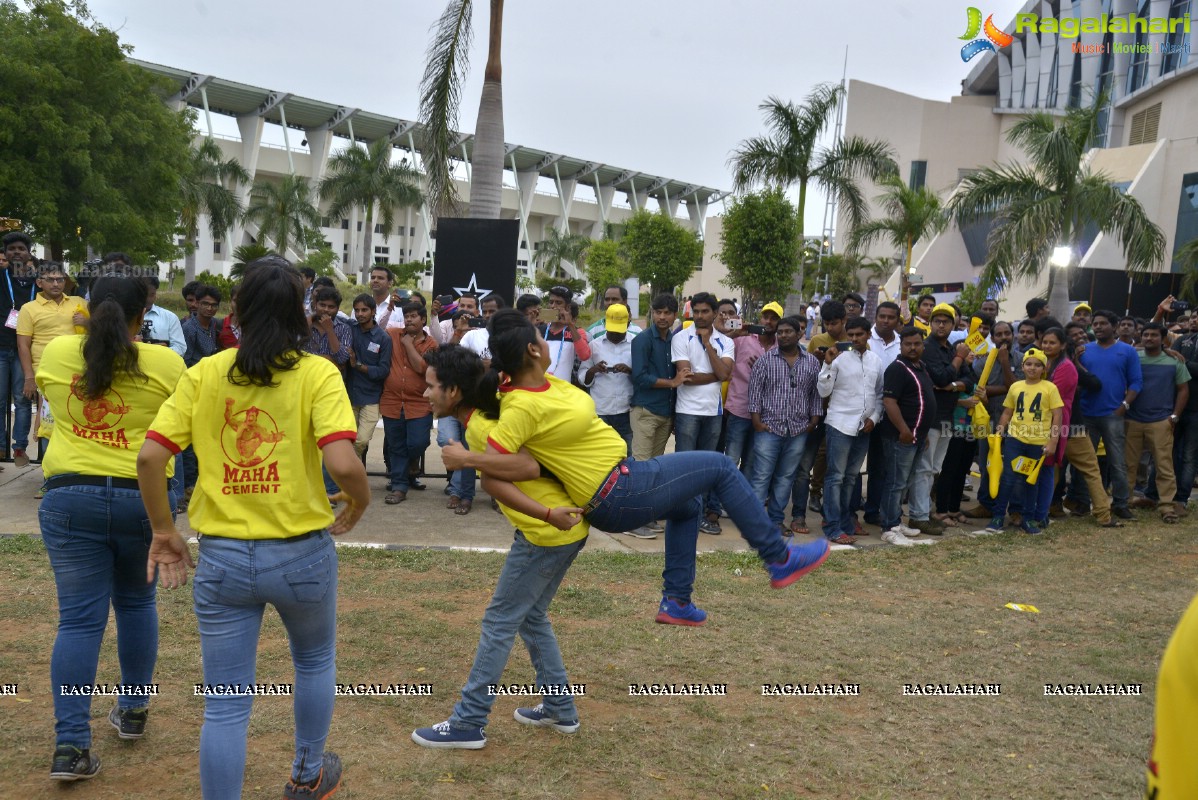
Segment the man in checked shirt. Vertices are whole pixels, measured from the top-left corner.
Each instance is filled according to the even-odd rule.
[[[785,511],[807,435],[818,423],[823,413],[823,405],[817,389],[817,382],[821,367],[820,358],[798,347],[804,324],[800,318],[791,316],[781,319],[776,328],[776,345],[757,359],[750,372],[748,406],[755,432],[754,451],[750,482],[759,499],[766,504],[770,520],[780,527],[784,536],[791,535],[783,524]]]

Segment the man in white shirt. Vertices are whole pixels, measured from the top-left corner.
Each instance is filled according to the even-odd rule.
[[[890,301],[883,301],[877,305],[874,324],[869,336],[869,350],[880,358],[883,374],[888,366],[893,363],[900,353],[900,338],[897,332],[900,316],[899,305]],[[867,460],[869,481],[863,505],[864,521],[868,524],[880,524],[880,505],[886,485],[884,449],[881,435],[876,428],[870,433]]]
[[[629,310],[623,303],[610,304],[605,315],[605,333],[591,342],[591,357],[582,362],[578,370],[580,384],[589,389],[599,418],[616,430],[626,442],[628,456],[631,457],[632,433],[630,419],[630,406],[633,389],[631,363],[631,338],[628,334],[629,326]]]
[[[826,469],[824,484],[824,535],[832,542],[852,545],[857,523],[852,507],[854,489],[869,445],[869,436],[882,415],[882,378],[884,370],[881,359],[868,348],[870,325],[864,317],[854,317],[846,323],[845,331],[849,339],[847,350],[842,350],[843,343],[827,349],[817,384],[819,395],[829,401],[825,415]]]
[[[547,300],[550,321],[541,332],[550,350],[550,364],[548,372],[564,380],[573,382],[575,364],[575,358],[585,360],[591,357],[589,340],[584,330],[577,327],[576,322],[578,311],[577,304],[572,300],[573,292],[566,286],[555,286],[549,290]]]
[[[187,347],[179,318],[172,312],[155,304],[160,282],[157,276],[149,276],[144,279],[148,288],[146,311],[143,322],[148,326],[148,337],[142,340],[153,343],[164,343],[181,356],[185,355]]]
[[[730,378],[734,366],[735,348],[732,340],[715,330],[714,325],[719,300],[710,293],[703,292],[692,296],[691,303],[694,324],[674,335],[671,341],[671,356],[677,370],[689,370],[690,375],[676,391],[675,418],[675,452],[696,450],[717,451],[723,416],[722,382]],[[717,522],[705,518],[700,525],[700,531],[715,534],[721,532]]]
[[[434,298],[433,307],[429,312],[430,318],[428,327],[429,333],[439,346],[452,342],[454,333],[454,319],[438,321],[439,315],[445,311]],[[479,315],[479,308],[477,296],[471,293],[464,293],[458,298],[456,310],[470,317],[475,317]]]
[[[484,366],[489,368],[491,357],[489,346],[489,330],[485,327],[472,327],[470,331],[462,338],[460,344],[473,352],[483,360]],[[504,297],[491,292],[483,301],[481,305],[481,315],[484,320],[489,321],[496,311],[506,307]]]
[[[613,303],[621,303],[628,307],[628,296],[627,289],[622,286],[612,285],[605,288],[602,300],[602,307],[605,313]],[[588,338],[593,341],[602,337],[606,331],[605,318],[602,317],[587,328]],[[627,335],[629,339],[640,333],[642,329],[638,326],[630,322],[627,329]]]

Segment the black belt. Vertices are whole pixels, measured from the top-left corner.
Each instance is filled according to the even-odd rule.
[[[323,528],[322,530],[315,530],[289,537],[271,538],[258,538],[232,537],[201,533],[199,537],[201,541],[210,538],[223,539],[250,542],[258,544],[267,543],[294,543],[303,541],[314,537],[324,532]]]
[[[111,486],[111,488],[132,489],[140,489],[138,479],[72,474],[63,474],[47,479],[43,487],[43,491],[72,486]]]

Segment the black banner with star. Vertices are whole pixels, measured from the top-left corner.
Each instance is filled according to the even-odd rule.
[[[434,296],[451,295],[455,300],[464,293],[475,293],[481,301],[491,294],[499,294],[510,308],[514,303],[519,233],[519,220],[500,220],[439,218],[436,236],[436,249],[434,261]]]

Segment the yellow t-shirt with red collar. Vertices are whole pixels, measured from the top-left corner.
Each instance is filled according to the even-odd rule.
[[[613,470],[627,456],[626,443],[615,430],[597,417],[593,400],[585,392],[554,376],[548,374],[545,385],[534,389],[502,387],[500,402],[500,419],[486,441],[502,453],[515,453],[524,447],[544,466],[559,478],[575,506],[583,507],[589,502]]]
[[[136,460],[150,425],[164,402],[171,396],[186,368],[182,358],[169,348],[136,342],[139,368],[145,378],[119,373],[108,393],[95,400],[88,400],[78,389],[78,381],[86,369],[82,349],[87,337],[71,335],[57,338],[46,345],[35,379],[57,422],[53,445],[47,449],[42,467],[45,478],[67,473],[125,478],[137,478]],[[167,466],[168,477],[174,474],[173,459]]]
[[[176,390],[156,416],[146,436],[176,453],[193,445],[199,465],[198,481],[188,509],[190,526],[199,533],[233,538],[252,539],[285,538],[328,527],[334,520],[323,486],[321,448],[332,441],[356,439],[356,423],[340,373],[332,363],[322,357],[303,355],[291,370],[274,372],[275,387],[231,384],[227,376],[239,350],[226,350],[200,361],[183,375]]]
[[[523,533],[531,544],[543,547],[559,546],[573,543],[586,537],[589,532],[589,524],[583,520],[569,530],[563,531],[544,520],[534,518],[501,504],[501,511],[512,525]],[[525,495],[549,508],[574,505],[561,483],[551,477],[540,477],[533,480],[514,483]],[[467,421],[465,437],[468,446],[472,451],[481,452],[486,450],[488,437],[499,423],[475,411]]]
[[[1178,800],[1198,797],[1198,760],[1195,756],[1195,740],[1198,735],[1198,596],[1189,606],[1174,632],[1163,655],[1157,680],[1153,742],[1150,751],[1147,774],[1146,800]]]

